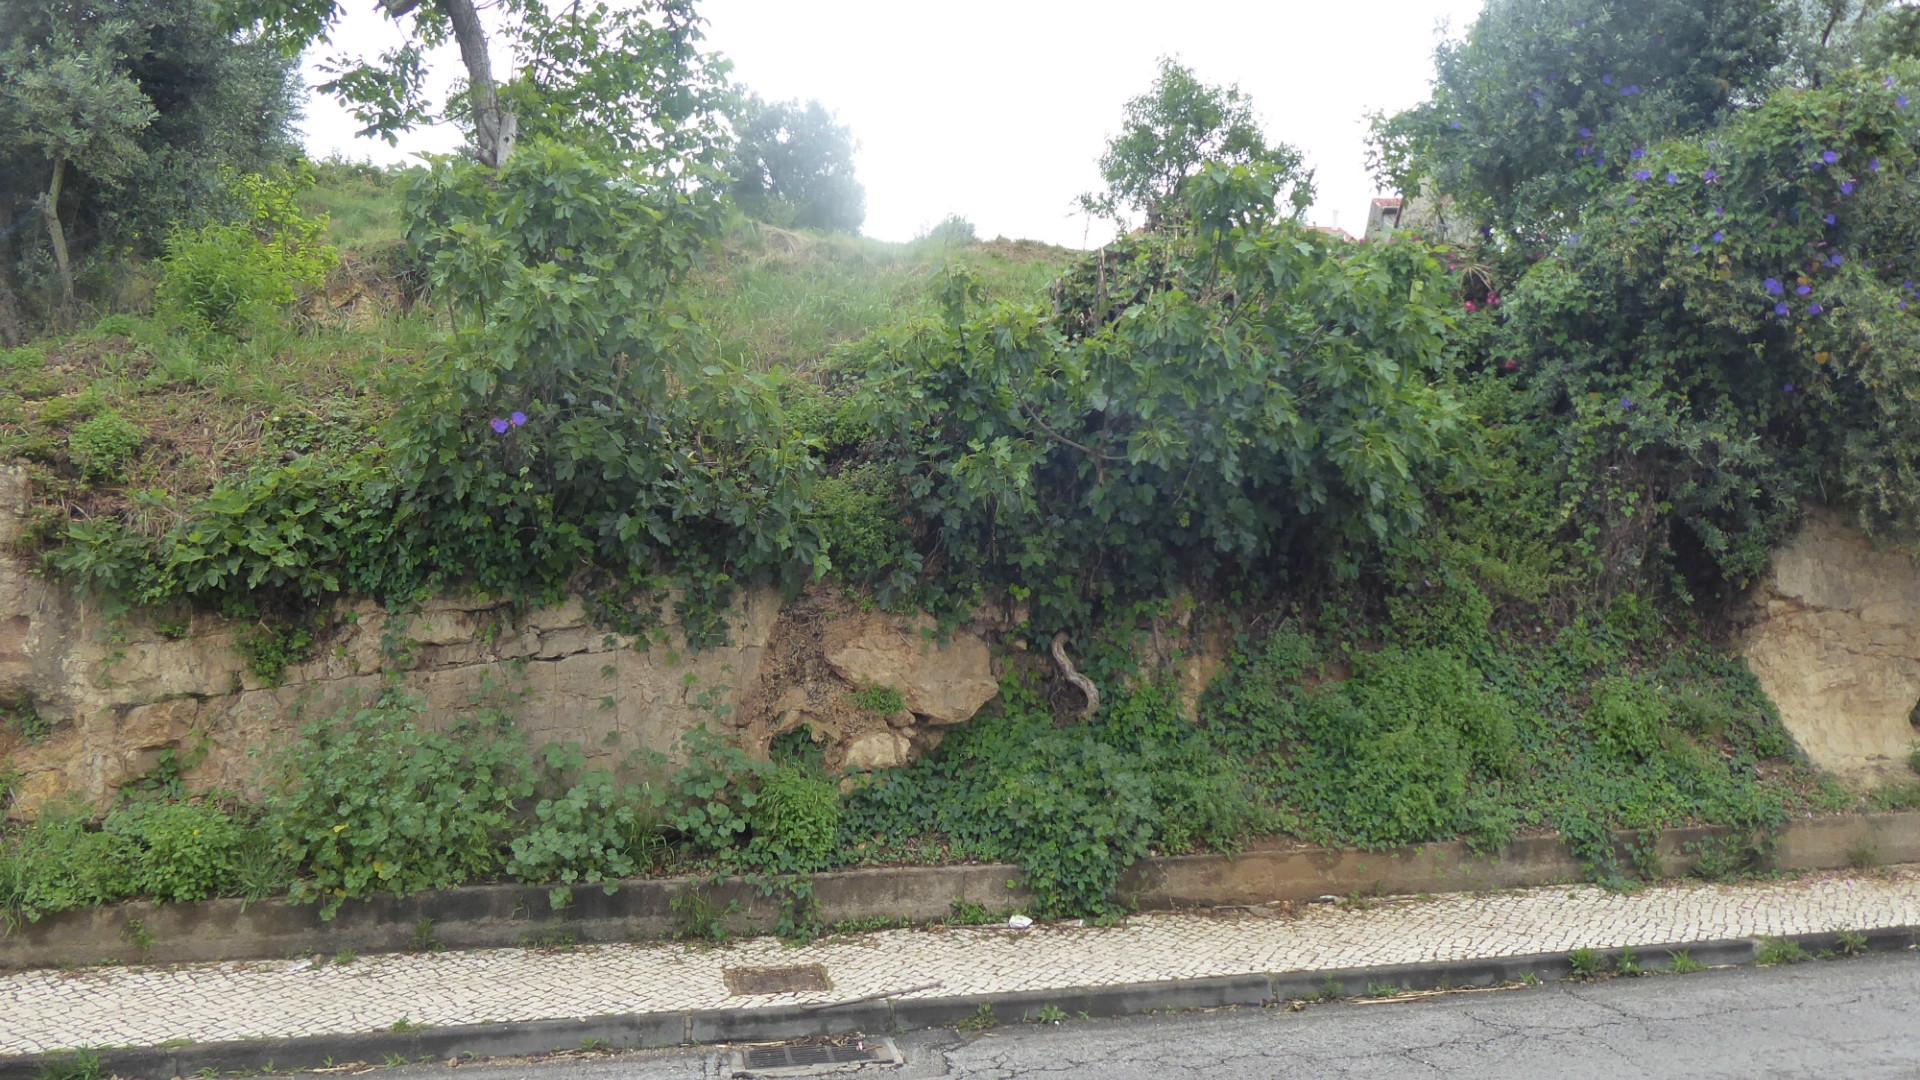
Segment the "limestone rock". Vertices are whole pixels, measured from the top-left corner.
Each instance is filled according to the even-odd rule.
[[[855,739],[847,746],[843,768],[848,771],[864,771],[899,768],[908,763],[911,746],[910,739],[891,731],[867,733]]]
[[[959,629],[945,640],[938,640],[932,619],[869,614],[847,619],[828,627],[823,638],[825,659],[836,675],[855,685],[898,689],[907,709],[926,723],[937,725],[963,724],[998,693],[989,646],[979,634]]]
[[[1906,757],[1920,736],[1911,721],[1920,698],[1920,564],[1902,553],[1878,548],[1830,513],[1811,514],[1796,536],[1775,554],[1770,573],[1757,590],[1743,648],[1748,664],[1780,712],[1784,725],[1815,764],[1857,784],[1871,784],[1885,777],[1907,774]]]

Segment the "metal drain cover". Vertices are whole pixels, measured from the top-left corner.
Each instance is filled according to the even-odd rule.
[[[823,965],[814,964],[770,967],[739,967],[723,968],[722,974],[730,995],[763,995],[832,990],[832,984]]]
[[[858,1070],[865,1066],[899,1066],[904,1060],[891,1039],[825,1042],[812,1041],[738,1049],[733,1052],[731,1076],[736,1077],[796,1077],[821,1076]]]

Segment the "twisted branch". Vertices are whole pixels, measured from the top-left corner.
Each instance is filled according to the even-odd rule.
[[[1100,705],[1100,694],[1098,688],[1090,679],[1078,672],[1064,650],[1069,636],[1062,630],[1051,641],[1051,654],[1066,680],[1081,691],[1087,702],[1079,717],[1084,721],[1094,716]]]

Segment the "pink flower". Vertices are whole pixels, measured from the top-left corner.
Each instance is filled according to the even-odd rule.
[[[1464,308],[1465,312],[1470,314],[1475,313],[1479,310],[1478,305],[1473,301],[1469,300],[1464,302]]]

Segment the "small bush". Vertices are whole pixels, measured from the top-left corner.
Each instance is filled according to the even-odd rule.
[[[1605,956],[1591,948],[1583,947],[1570,952],[1568,959],[1571,974],[1574,978],[1591,980],[1605,973],[1609,965]]]
[[[135,895],[136,850],[125,836],[92,829],[84,815],[74,810],[48,810],[8,842],[0,841],[0,912],[5,922],[36,921],[48,914],[121,901]]]
[[[298,206],[299,181],[250,175],[239,177],[234,186],[248,208],[250,218],[242,224],[213,224],[190,230],[177,230],[166,238],[157,293],[157,309],[171,319],[193,327],[224,333],[235,333],[290,306],[302,291],[318,287],[338,261],[337,251],[324,242],[325,219],[306,216]]]
[[[106,820],[103,830],[124,840],[132,857],[133,889],[139,894],[162,902],[194,902],[233,892],[237,882],[237,867],[244,836],[243,827],[219,807],[208,803],[178,802],[170,803],[133,803],[114,811]]]
[[[533,765],[523,740],[507,731],[497,717],[463,722],[442,733],[420,729],[420,703],[389,692],[371,706],[342,719],[309,725],[283,760],[266,819],[280,853],[309,876],[294,883],[289,897],[298,902],[320,902],[322,918],[331,918],[343,901],[385,894],[402,897],[428,889],[450,888],[494,871],[500,863],[498,838],[510,834],[516,801],[533,794]]]
[[[606,883],[609,893],[619,879],[638,875],[652,864],[662,845],[659,830],[659,798],[647,787],[621,787],[610,773],[602,769],[579,771],[582,759],[574,747],[550,746],[546,748],[548,768],[579,775],[560,796],[540,799],[533,808],[533,819],[510,843],[506,871],[518,880],[538,884],[556,884],[551,896],[555,907],[562,907],[568,894],[564,886],[580,883]]]
[[[851,693],[849,697],[856,706],[868,713],[881,716],[895,716],[906,708],[903,694],[896,688],[880,686],[864,686]]]
[[[756,847],[770,855],[779,869],[814,870],[829,864],[835,851],[842,811],[839,792],[830,781],[799,767],[790,765],[777,768],[763,781],[752,817]]]
[[[107,410],[77,425],[68,435],[68,452],[70,458],[88,480],[97,481],[117,479],[144,439],[144,431],[113,410]]]
[[[1643,762],[1658,752],[1661,745],[1661,734],[1670,716],[1659,690],[1642,681],[1626,677],[1610,676],[1596,684],[1588,723],[1598,746],[1612,757]]]
[[[958,214],[950,214],[930,228],[918,239],[923,242],[944,246],[961,246],[975,242],[977,238],[975,226],[966,218]]]
[[[1812,959],[1799,943],[1787,939],[1770,937],[1763,939],[1756,955],[1756,963],[1762,967],[1795,964]]]

